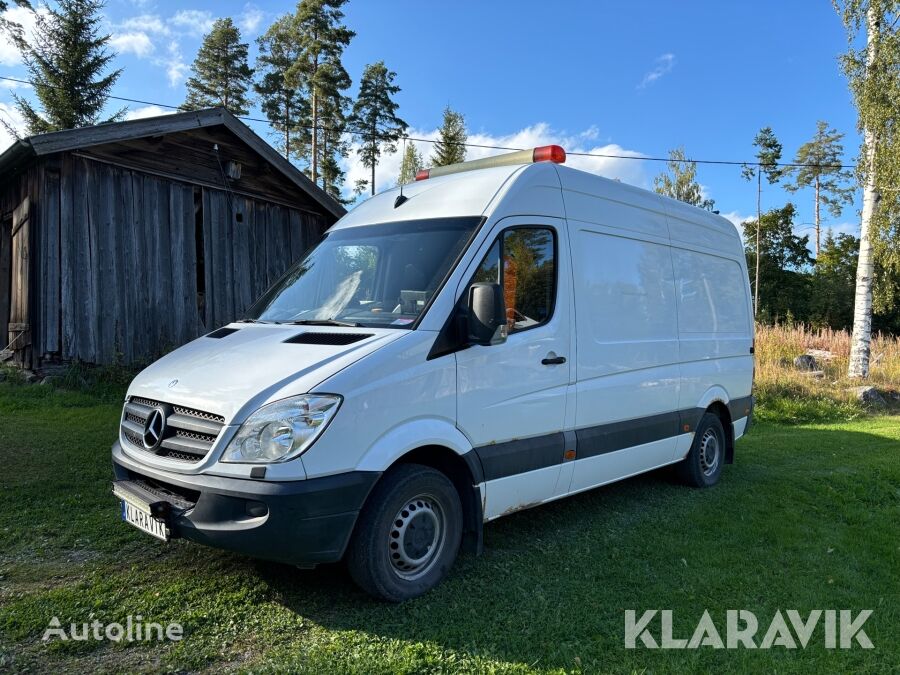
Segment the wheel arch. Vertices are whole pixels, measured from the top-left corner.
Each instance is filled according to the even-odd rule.
[[[735,438],[733,422],[730,410],[727,404],[721,400],[718,399],[711,402],[706,408],[706,412],[710,412],[719,418],[725,432],[725,438],[726,444],[724,460],[726,464],[732,464],[734,460],[734,456]]]
[[[429,467],[441,472],[452,482],[458,493],[463,513],[463,534],[462,547],[464,551],[478,555],[483,550],[483,502],[482,485],[484,481],[480,461],[474,451],[460,452],[446,445],[431,442],[409,449],[403,454],[393,459],[390,465],[382,469],[382,476],[396,466],[404,464],[416,464]],[[368,498],[362,509],[368,507]]]

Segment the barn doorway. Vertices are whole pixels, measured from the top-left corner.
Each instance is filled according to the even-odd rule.
[[[31,342],[30,309],[31,300],[30,295],[31,277],[30,273],[31,243],[30,200],[27,196],[13,212],[11,228],[11,274],[8,329],[8,343],[14,354],[14,361],[26,368],[30,368],[32,364]]]

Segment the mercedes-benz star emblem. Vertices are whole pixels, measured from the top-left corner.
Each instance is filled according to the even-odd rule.
[[[142,438],[144,446],[149,450],[153,450],[157,448],[162,440],[165,427],[165,413],[159,408],[154,408],[146,419]]]

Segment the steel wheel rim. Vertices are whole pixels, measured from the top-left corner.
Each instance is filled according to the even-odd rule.
[[[699,453],[701,470],[705,477],[711,476],[715,473],[719,466],[721,451],[720,445],[720,440],[716,432],[713,428],[709,428],[704,433],[700,441]]]
[[[414,580],[424,575],[433,567],[444,547],[446,535],[446,525],[444,512],[439,503],[432,495],[423,494],[407,500],[394,517],[388,536],[388,556],[395,574],[407,580]]]

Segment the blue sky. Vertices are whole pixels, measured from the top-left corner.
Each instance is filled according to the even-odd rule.
[[[846,161],[853,162],[859,146],[855,113],[837,58],[847,45],[844,30],[830,2],[662,2],[473,2],[433,3],[398,1],[351,0],[347,7],[347,25],[358,33],[346,52],[345,65],[356,83],[365,64],[381,59],[398,74],[400,113],[418,137],[433,137],[445,104],[465,113],[471,142],[521,147],[555,141],[570,149],[660,157],[682,144],[690,157],[741,160],[753,158],[752,138],[761,126],[771,125],[783,143],[787,160],[813,133],[819,118],[845,132]],[[232,15],[255,53],[254,40],[276,16],[292,9],[291,2],[171,2],[147,0],[107,0],[106,21],[124,71],[115,92],[122,96],[174,104],[184,101],[184,80],[204,32],[216,16]],[[738,167],[699,166],[699,179],[719,210],[736,220],[755,212],[755,185],[742,181]],[[571,164],[648,188],[661,164],[629,160],[572,160]],[[799,206],[798,230],[806,235],[812,216],[812,195],[801,193],[792,197],[778,188],[765,187],[764,209],[793,199]],[[21,76],[25,73],[10,45],[0,45],[0,75]],[[400,157],[387,157],[376,178],[381,189],[393,183]],[[0,83],[0,118],[16,123],[8,83]],[[856,205],[830,223],[841,231],[858,232]],[[347,163],[349,183],[369,175],[352,156]],[[157,111],[132,104],[132,115],[147,115]],[[250,123],[261,136],[268,132],[264,124]],[[470,158],[485,151],[470,150]]]

